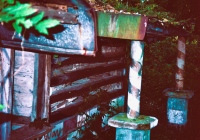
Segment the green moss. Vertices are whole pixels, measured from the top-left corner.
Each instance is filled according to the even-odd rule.
[[[113,117],[113,120],[123,121],[126,122],[138,124],[147,124],[152,122],[156,120],[148,116],[140,115],[136,118],[135,119],[131,119],[127,118],[127,117],[126,113],[120,113],[120,114]]]

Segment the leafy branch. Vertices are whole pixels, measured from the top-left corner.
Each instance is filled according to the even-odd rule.
[[[0,111],[3,110],[4,106],[0,104]]]
[[[54,19],[45,19],[44,14],[44,12],[38,12],[38,10],[31,7],[31,4],[23,3],[18,2],[20,1],[10,0],[0,0],[0,22],[11,23],[14,29],[17,33],[21,33],[23,29],[23,28],[28,29],[29,29],[32,27],[36,29],[39,33],[43,34],[48,35],[48,28],[51,28],[56,26],[60,24],[60,23],[58,20]]]

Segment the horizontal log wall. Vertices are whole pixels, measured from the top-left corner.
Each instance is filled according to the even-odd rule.
[[[74,131],[78,127],[80,127],[82,123],[80,121],[85,117],[78,115],[83,112],[93,110],[98,106],[105,103],[107,104],[114,99],[116,102],[120,100],[120,101],[124,102],[124,97],[126,96],[128,87],[127,84],[127,68],[129,61],[128,52],[129,41],[112,39],[98,38],[98,45],[99,49],[96,57],[75,56],[65,57],[53,57],[51,84],[52,90],[52,94],[50,97],[51,111],[49,121],[56,126],[52,133],[48,133],[48,137],[52,137],[53,132],[62,129],[62,131],[58,137],[66,137],[70,132]],[[124,103],[120,106],[122,112]]]

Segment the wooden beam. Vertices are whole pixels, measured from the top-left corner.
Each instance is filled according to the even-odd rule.
[[[125,77],[121,76],[116,76],[114,77],[109,77],[100,79],[102,80],[95,81],[91,81],[86,83],[82,85],[75,86],[68,88],[64,88],[64,89],[53,92],[53,93],[50,98],[50,102],[51,104],[56,102],[64,100],[68,98],[77,97],[75,96],[80,96],[87,93],[91,91],[91,86],[93,90],[94,90],[101,87],[102,86],[110,84],[119,82],[123,82],[125,81]]]
[[[98,97],[100,96],[94,96],[96,97],[92,98],[88,101],[89,103],[84,102],[83,98],[80,98],[73,103],[69,105],[64,108],[58,110],[52,113],[51,112],[50,119],[50,123],[54,123],[58,121],[60,121],[67,118],[67,117],[71,117],[80,113],[82,112],[80,111],[85,111],[97,105],[97,99],[99,103],[100,102],[107,102],[118,97],[123,95],[126,94],[124,89],[120,89],[112,92],[107,93],[101,96],[101,98]]]
[[[49,110],[49,106],[50,88],[50,82],[51,64],[51,57],[50,55],[42,54],[36,54],[35,58],[34,83],[33,100],[32,117],[32,121],[36,118],[40,117],[43,118],[48,118]]]
[[[0,118],[2,122],[0,124],[0,139],[3,140],[8,140],[10,139],[11,127],[11,123],[12,105],[13,85],[13,81],[14,63],[14,50],[10,49],[0,48],[1,59],[0,80],[1,81],[0,88],[0,104],[2,104],[5,106],[3,110],[1,112],[5,115],[1,115],[1,118]],[[8,117],[9,116],[11,117]]]
[[[51,78],[51,86],[56,86],[70,82],[73,82],[77,80],[85,78],[91,76],[104,73],[107,72],[116,70],[123,69],[125,66],[123,62],[117,62],[113,64],[103,64],[99,66],[93,66],[89,68],[85,68],[83,69],[70,72],[66,73],[67,74],[59,75],[61,76]]]

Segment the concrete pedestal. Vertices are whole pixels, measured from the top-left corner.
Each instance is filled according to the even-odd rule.
[[[135,119],[131,119],[127,118],[127,114],[125,113],[121,113],[113,117],[108,120],[108,125],[116,128],[116,140],[150,140],[150,129],[158,125],[158,119],[154,117],[148,116],[140,115],[136,118]]]
[[[165,95],[168,96],[167,107],[167,114],[168,122],[171,123],[181,125],[185,125],[187,123],[188,109],[188,99],[192,98],[193,94],[194,95],[193,91],[185,90],[178,90],[178,91],[171,89],[169,89],[164,91]]]

